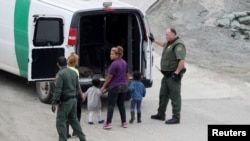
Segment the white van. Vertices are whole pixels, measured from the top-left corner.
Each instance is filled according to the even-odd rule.
[[[42,102],[47,103],[51,102],[51,93],[53,89],[55,76],[58,70],[56,63],[58,57],[63,55],[67,58],[71,52],[76,52],[79,56],[78,68],[80,73],[80,83],[84,91],[91,85],[91,81],[93,77],[99,77],[103,82],[107,74],[107,69],[111,61],[109,56],[110,48],[115,46],[120,45],[124,48],[124,58],[128,63],[130,72],[138,70],[143,74],[142,82],[148,87],[152,87],[152,67],[153,63],[151,43],[148,37],[150,32],[145,16],[140,9],[122,2],[115,0],[111,2],[105,2],[102,0],[0,0],[0,54],[0,69],[25,78],[29,81],[36,81],[37,93]]]

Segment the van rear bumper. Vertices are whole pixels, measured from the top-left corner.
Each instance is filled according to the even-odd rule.
[[[153,83],[153,81],[151,80],[145,79],[143,79],[141,80],[145,87],[148,88],[152,87]]]
[[[82,89],[82,91],[84,91],[85,92],[88,88],[92,86],[92,82],[90,81],[88,82],[79,82]],[[145,87],[148,88],[152,87],[153,83],[153,81],[148,79],[143,79],[141,80]],[[101,82],[104,83],[104,81]]]
[[[92,83],[90,82],[79,82],[80,85],[83,92],[87,91],[88,88],[92,86]]]

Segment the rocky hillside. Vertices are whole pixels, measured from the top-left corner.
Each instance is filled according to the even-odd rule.
[[[148,11],[148,21],[150,25],[152,34],[154,34],[155,38],[165,40],[165,32],[166,28],[171,27],[175,28],[177,30],[177,34],[185,41],[187,48],[187,57],[186,59],[188,63],[194,64],[200,67],[211,70],[225,76],[232,77],[245,81],[250,82],[250,40],[238,39],[231,37],[231,33],[230,29],[218,27],[217,20],[228,14],[236,12],[250,11],[250,0],[212,0],[214,1],[206,0],[159,0],[159,2],[150,9]],[[155,51],[161,54],[161,48],[154,44]]]

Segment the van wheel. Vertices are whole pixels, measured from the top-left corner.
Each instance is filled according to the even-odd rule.
[[[52,101],[52,94],[54,87],[54,82],[51,82],[46,81],[42,82],[36,82],[36,88],[37,94],[41,102],[48,104],[50,104]]]

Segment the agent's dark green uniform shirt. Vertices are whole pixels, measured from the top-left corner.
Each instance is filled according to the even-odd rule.
[[[183,41],[177,37],[177,39],[171,43],[167,42],[164,43],[164,48],[162,53],[161,62],[161,70],[164,71],[175,71],[178,65],[178,63],[180,59],[185,59],[186,54],[186,50]]]
[[[63,66],[58,72],[56,76],[56,80],[55,84],[56,86],[54,90],[54,98],[52,99],[60,100],[60,96],[63,95],[73,96],[77,94],[79,89],[78,78],[77,73],[70,69],[65,66]]]

